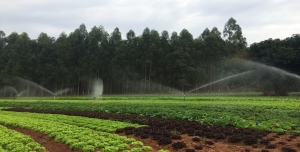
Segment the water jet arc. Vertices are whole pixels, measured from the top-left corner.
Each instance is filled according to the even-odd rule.
[[[240,76],[252,73],[253,72],[255,71],[252,70],[250,71],[248,71],[233,75],[226,77],[210,83],[206,84],[191,90],[184,93],[184,98],[185,100],[185,95],[189,93],[205,87],[219,82],[229,79]]]
[[[6,93],[9,92],[15,94],[15,96],[18,96],[19,94],[17,90],[15,90],[17,89],[11,86],[6,86],[0,89],[0,91],[1,95],[2,93]]]
[[[291,77],[295,78],[300,80],[300,76],[294,73],[289,72],[279,68],[267,65],[261,63],[248,60],[240,59],[233,59],[245,65],[246,66],[248,66],[256,68],[258,70],[270,70],[278,73],[281,74]]]
[[[45,91],[50,94],[54,96],[55,94],[49,90],[36,83],[33,82],[25,79],[23,78],[17,77],[18,79],[22,81],[32,85],[38,88],[43,91]]]

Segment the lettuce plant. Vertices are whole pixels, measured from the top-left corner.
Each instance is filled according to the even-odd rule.
[[[95,151],[95,147],[91,145],[87,145],[85,146],[81,149],[85,152],[91,152]]]
[[[47,134],[58,142],[62,142],[69,145],[72,150],[94,151],[96,149],[101,149],[101,151],[112,152],[122,150],[130,150],[130,146],[127,144],[132,144],[136,150],[138,149],[142,149],[143,143],[139,141],[137,141],[133,138],[129,138],[106,132],[99,131],[90,129],[90,126],[86,126],[81,122],[77,122],[81,125],[76,125],[76,123],[70,124],[68,123],[66,124],[62,122],[68,121],[72,122],[77,120],[70,117],[66,116],[41,114],[31,113],[21,113],[2,111],[0,109],[0,124],[13,124],[17,126],[22,128],[26,128]],[[12,141],[5,142],[0,140],[0,144],[7,146],[11,149],[17,147],[19,147],[24,144],[29,143],[26,147],[32,151],[41,151],[45,150],[44,147],[40,147],[32,142],[31,144],[32,139],[27,139],[21,135],[18,139],[21,139],[23,142],[19,146],[9,145]],[[112,128],[117,128],[116,125],[120,124],[113,121],[105,121],[111,123]],[[104,127],[104,130],[110,131],[109,126]],[[68,120],[68,118],[72,118],[72,119]],[[124,124],[121,125],[124,126]]]
[[[118,150],[118,147],[112,146],[107,146],[101,150],[103,151],[101,152],[118,152],[119,148]]]
[[[138,147],[143,146],[143,143],[140,141],[135,141],[131,143],[134,147]]]

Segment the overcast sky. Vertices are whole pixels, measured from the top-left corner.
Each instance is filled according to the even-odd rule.
[[[0,0],[0,30],[4,31],[7,36],[13,32],[21,33],[26,32],[31,39],[37,39],[39,34],[43,32],[52,37],[58,38],[62,32],[69,34],[77,28],[84,22],[88,31],[94,26],[98,26],[102,25],[108,33],[112,33],[117,26],[122,34],[122,39],[126,39],[125,35],[131,29],[135,32],[136,36],[140,36],[146,27],[156,30],[160,33],[164,30],[168,31],[170,36],[173,31],[179,33],[185,28],[196,38],[202,33],[205,28],[211,29],[216,26],[223,33],[224,25],[231,16],[235,19],[242,29],[243,34],[247,39],[248,44],[265,40],[271,38],[275,39],[277,38],[284,39],[300,32],[300,0]]]

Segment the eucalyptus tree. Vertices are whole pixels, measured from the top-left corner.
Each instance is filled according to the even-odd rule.
[[[217,27],[213,27],[209,34],[212,33],[219,38],[221,38],[221,33],[218,29]]]
[[[296,34],[283,40],[277,39],[270,39],[256,43],[252,44],[249,49],[249,55],[252,60],[256,61],[282,69],[286,70],[293,73],[299,74],[300,58],[299,59],[300,51],[300,36]],[[291,77],[275,71],[270,68],[270,69],[260,72],[259,78],[260,78],[259,82],[259,86],[261,90],[267,94],[270,94],[267,92],[274,92],[271,94],[280,95],[287,95],[288,89],[295,89],[292,91],[298,91],[300,88],[299,80],[295,79],[295,77]]]
[[[285,66],[287,67],[289,71],[292,71],[300,75],[300,34],[294,34],[290,37],[288,37],[283,40],[282,41],[282,45],[286,47],[285,48],[289,49],[289,51],[287,51],[287,57],[289,58],[288,62],[289,64]],[[282,52],[284,52],[283,50]]]
[[[116,50],[117,52],[118,46],[119,48],[122,42],[122,37],[121,32],[120,32],[118,27],[117,26],[111,34],[110,33],[109,40],[109,44],[108,59],[111,61],[114,57],[116,54]],[[109,64],[107,65],[109,68],[109,72],[110,77],[108,77],[106,81],[107,81],[108,84],[107,87],[111,87],[107,89],[111,92],[114,90],[112,90],[115,85],[120,85],[115,83],[118,83],[112,79],[112,76],[114,72],[113,66],[115,66],[111,63],[113,62],[109,62]]]
[[[36,43],[33,39],[32,41],[25,32],[19,35],[18,33],[14,32],[5,38],[5,47],[2,53],[2,55],[3,69],[1,69],[1,73],[2,81],[7,85],[15,85],[13,82],[12,76],[16,76],[25,78],[33,80],[35,77],[35,67],[36,63],[34,59],[35,55],[32,50],[35,49]]]
[[[210,30],[207,28],[202,32],[201,37],[203,40],[210,34]]]
[[[127,65],[123,65],[126,73],[126,81],[125,87],[127,92],[142,92],[143,88],[139,88],[141,87],[140,85],[136,85],[136,82],[140,82],[140,80],[144,78],[144,71],[143,73],[144,65],[143,63],[145,59],[141,58],[142,54],[142,37],[140,36],[136,37],[134,31],[130,30],[126,35],[127,35],[126,48],[126,57],[125,61],[127,61]],[[127,36],[131,35],[130,36],[130,37]]]
[[[171,43],[174,50],[172,50],[171,57],[170,61],[173,62],[172,65],[173,83],[175,83],[178,85],[175,87],[179,88],[184,91],[191,88],[193,83],[193,78],[195,78],[195,63],[192,56],[194,53],[195,55],[194,50],[193,45],[194,47],[194,42],[192,34],[188,32],[188,30],[184,29],[180,32],[178,38],[176,33],[173,33],[171,37]]]
[[[88,69],[89,77],[97,77],[106,78],[108,73],[108,69],[107,65],[109,65],[109,56],[108,41],[109,35],[105,30],[103,26],[99,26],[99,27],[94,26],[89,33],[88,42],[88,46],[89,64]]]
[[[146,79],[149,77],[148,70],[147,70],[149,65],[151,62],[151,55],[149,49],[151,44],[150,33],[150,29],[147,27],[146,27],[143,32],[141,38],[141,45],[140,50],[141,52],[141,56],[140,56],[142,59],[143,60],[141,64],[143,65],[144,77],[144,90],[147,90],[147,85],[148,87],[149,81]]]
[[[45,33],[41,32],[37,40],[37,44],[38,48],[37,49],[38,53],[37,58],[37,67],[36,72],[35,72],[38,77],[37,78],[37,82],[43,86],[50,89],[56,90],[57,86],[57,80],[58,76],[57,73],[58,67],[56,63],[56,57],[54,44],[55,40],[54,38],[50,37]]]
[[[282,42],[278,39],[272,40],[274,39],[270,39],[257,43],[255,43],[250,46],[249,53],[251,59],[255,61],[260,62],[267,65],[274,66],[280,68],[286,69],[287,67],[287,62],[289,62],[291,58],[290,58],[286,55],[290,53],[289,49],[282,45]],[[292,84],[290,84],[288,79],[286,75],[277,72],[271,68],[262,68],[258,67],[258,71],[256,74],[256,78],[255,76],[257,82],[255,87],[259,87],[257,88],[262,91],[264,94],[269,95],[269,94],[276,95],[287,95],[287,91],[290,86],[292,86]]]
[[[7,74],[15,76],[21,76],[23,73],[25,76],[29,73],[26,73],[27,69],[22,65],[26,65],[27,59],[27,54],[29,54],[30,48],[30,38],[29,38],[27,33],[23,33],[19,35],[17,33],[13,32],[7,37],[6,51],[8,61],[6,63],[5,72],[6,70]]]
[[[178,48],[179,46],[179,38],[178,33],[174,31],[173,33],[172,31],[170,43],[171,44],[170,51],[171,52],[173,52],[177,46]]]
[[[3,53],[4,59],[6,64],[4,70],[3,68],[1,72],[5,75],[11,74],[14,72],[12,72],[15,68],[17,66],[17,62],[19,58],[18,50],[17,45],[17,39],[19,38],[19,34],[15,32],[12,33],[6,37],[6,42],[7,44]],[[15,72],[14,74],[16,74]]]
[[[130,89],[129,84],[129,79],[131,72],[130,64],[131,62],[129,59],[130,55],[125,42],[121,43],[120,43],[116,50],[115,54],[112,60],[111,61],[112,75],[112,79],[114,82],[114,92],[123,93],[128,93],[129,89]]]
[[[165,73],[164,77],[167,81],[169,86],[173,88],[178,88],[178,84],[176,79],[175,79],[174,75],[173,75],[176,71],[173,65],[175,60],[174,53],[176,48],[179,47],[179,38],[178,33],[174,31],[174,32],[171,33],[171,36],[169,42],[168,40],[169,44],[170,44],[164,59],[164,73]]]
[[[205,50],[204,39],[203,41],[201,34],[198,38],[194,39],[194,52],[193,59],[195,63],[195,83],[194,83],[196,88],[197,87],[206,83],[207,82],[205,78],[206,62]],[[200,91],[199,89],[198,91]]]
[[[73,82],[70,81],[73,79],[73,74],[70,68],[73,64],[71,60],[72,58],[72,52],[70,43],[68,41],[68,36],[63,31],[56,40],[54,44],[55,52],[54,50],[56,58],[54,59],[57,64],[57,69],[56,74],[58,78],[57,79],[57,84],[56,86],[61,89],[66,88],[72,88],[73,86]]]
[[[129,41],[129,42],[133,40],[136,36],[135,37],[135,32],[133,30],[129,30],[126,35],[127,41]]]
[[[113,57],[115,52],[117,48],[120,44],[122,40],[122,37],[121,32],[120,32],[118,27],[116,27],[112,33],[110,35],[109,39],[109,43],[111,48],[109,52],[111,58]]]
[[[6,45],[3,51],[1,52],[2,60],[1,60],[3,64],[1,70],[1,82],[7,85],[11,85],[12,83],[12,79],[11,79],[7,76],[18,76],[20,75],[18,71],[16,70],[17,68],[15,67],[20,67],[19,63],[18,62],[20,58],[20,55],[17,49],[17,39],[19,38],[19,34],[15,32],[13,32],[5,38],[5,41]],[[18,42],[20,42],[19,40]]]
[[[219,35],[212,31],[211,32],[206,38],[204,41],[205,51],[204,50],[205,61],[206,67],[205,65],[206,71],[205,69],[206,73],[207,79],[206,77],[207,83],[212,82],[216,80],[218,75],[219,75],[222,67],[221,67],[225,52],[224,53],[224,48],[225,44],[223,40]],[[210,84],[210,89],[211,91],[212,87]]]
[[[223,36],[226,42],[226,47],[228,54],[228,56],[233,56],[237,54],[237,53],[241,53],[245,51],[247,46],[246,38],[243,36],[242,29],[239,25],[240,24],[237,24],[235,19],[231,17],[226,23],[224,27],[223,34]]]
[[[161,69],[161,63],[163,59],[164,54],[161,48],[160,40],[160,36],[158,32],[158,31],[152,29],[150,32],[150,47],[148,52],[147,53],[147,59],[146,63],[148,66],[148,77],[149,83],[148,88],[150,89],[152,88],[151,83],[151,81],[157,81],[159,78],[160,73],[159,69]]]
[[[6,34],[2,31],[0,29],[0,53],[3,51],[6,44],[6,40],[5,36]]]
[[[4,69],[6,63],[5,62],[4,51],[6,43],[6,39],[5,34],[3,31],[0,31],[0,67],[1,71],[2,69]],[[0,70],[0,78],[1,76],[1,72]]]
[[[84,24],[81,24],[78,29],[75,29],[74,32],[71,32],[68,37],[68,41],[70,46],[71,51],[72,49],[71,58],[71,63],[72,61],[70,68],[72,72],[72,75],[71,82],[75,83],[72,85],[77,88],[76,90],[76,94],[79,95],[79,94],[83,94],[84,90],[80,90],[81,83],[83,83],[85,75],[86,70],[85,67],[87,67],[87,60],[85,60],[87,55],[87,42],[86,40],[88,36],[88,33]]]
[[[160,47],[162,55],[162,59],[160,60],[158,64],[160,65],[157,70],[159,72],[157,76],[158,76],[158,80],[159,84],[163,84],[169,86],[171,86],[171,82],[169,78],[168,78],[170,74],[166,68],[167,66],[168,68],[168,61],[167,57],[170,52],[170,48],[171,46],[170,41],[170,37],[168,31],[164,30],[165,31],[162,31],[160,38]]]

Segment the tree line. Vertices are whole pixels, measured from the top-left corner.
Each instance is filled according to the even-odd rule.
[[[299,34],[283,40],[276,39],[274,40],[270,39],[259,43],[255,43],[248,47],[247,46],[246,38],[243,36],[242,29],[234,18],[230,18],[225,24],[222,34],[215,26],[211,29],[207,28],[196,38],[185,28],[180,33],[174,32],[170,33],[165,30],[160,33],[153,29],[146,27],[141,35],[137,36],[133,30],[129,30],[126,34],[126,39],[123,39],[119,28],[115,28],[113,32],[109,34],[102,26],[94,26],[89,32],[83,23],[79,27],[69,34],[62,32],[58,38],[51,37],[42,31],[37,39],[30,39],[27,33],[24,32],[20,34],[13,32],[7,36],[3,31],[0,31],[0,86],[10,85],[14,85],[11,76],[21,77],[36,83],[50,90],[54,91],[65,88],[72,88],[71,94],[76,95],[80,95],[91,94],[90,90],[92,79],[97,78],[102,78],[104,85],[104,93],[154,93],[171,91],[171,88],[184,92],[207,83],[214,81],[235,72],[241,72],[229,69],[228,59],[235,58],[244,58],[251,59],[283,68],[295,72],[299,72],[299,51]],[[221,86],[213,85],[205,88],[205,91],[219,91]]]

